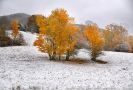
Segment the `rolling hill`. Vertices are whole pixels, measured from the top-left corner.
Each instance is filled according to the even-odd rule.
[[[13,22],[11,21],[15,19],[19,20],[19,23],[23,24],[27,24],[28,20],[28,17],[32,16],[24,13],[16,13],[16,14],[4,15],[10,20],[8,21]],[[1,15],[0,18],[2,17]]]

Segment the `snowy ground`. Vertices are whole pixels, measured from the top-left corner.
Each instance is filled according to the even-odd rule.
[[[26,43],[29,45],[27,46],[32,46],[34,41],[36,40],[36,33],[30,34],[32,33],[28,32],[21,31],[18,33],[22,33]],[[11,34],[12,30],[8,30],[7,32],[6,30],[6,33],[9,37],[13,39],[12,35]]]
[[[99,57],[98,60],[108,61],[108,63],[106,64],[100,64],[92,62],[91,62],[86,50],[82,49],[80,50],[78,54],[75,58],[81,58],[89,61],[86,64],[72,63],[69,61],[64,62],[64,61],[58,62],[60,61],[52,61],[48,60],[48,55],[44,53],[39,52],[36,48],[36,47],[32,46],[28,45],[30,46],[22,46],[4,47],[0,47],[0,90],[12,90],[12,88],[17,88],[19,85],[22,90],[32,90],[36,87],[36,90],[102,90],[133,90],[133,54],[129,53],[111,52],[103,51],[104,55]]]

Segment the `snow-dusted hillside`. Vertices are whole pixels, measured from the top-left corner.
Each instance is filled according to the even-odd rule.
[[[22,46],[4,47],[0,47],[0,90],[12,90],[12,88],[17,88],[19,85],[22,90],[34,90],[35,87],[36,89],[37,90],[133,90],[133,54],[131,53],[110,52],[105,51],[103,52],[104,54],[97,59],[99,59],[104,61],[108,61],[108,63],[106,64],[100,64],[90,61],[90,57],[85,49],[81,49],[78,54],[75,58],[81,58],[86,60],[89,62],[84,64],[71,62],[69,61],[52,61],[48,60],[48,56],[46,53],[42,53],[37,50],[35,46],[30,46],[32,42],[31,43],[30,41],[29,46]],[[32,37],[32,33],[30,36],[29,34],[31,33],[26,33],[24,35],[28,34],[27,38],[27,41],[29,41],[33,38],[29,39],[29,36]],[[33,37],[35,36],[34,34]]]
[[[20,31],[20,33],[22,33],[24,37],[24,39],[28,45],[29,46],[33,46],[33,44],[36,39],[36,33],[32,34],[33,33],[29,32]],[[6,30],[7,35],[11,38],[13,38],[11,35],[12,30],[11,32],[11,30],[7,31]]]

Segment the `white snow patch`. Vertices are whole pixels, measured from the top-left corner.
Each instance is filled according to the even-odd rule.
[[[106,64],[102,64],[94,63],[90,64],[90,63],[83,65],[85,64],[71,64],[63,62],[57,62],[48,60],[48,56],[46,53],[42,53],[38,51],[36,47],[32,46],[15,46],[11,47],[0,47],[0,90],[11,90],[12,86],[13,87],[21,86],[22,90],[33,90],[33,87],[38,88],[38,90],[83,90],[94,89],[92,90],[98,89],[98,90],[102,89],[111,90],[109,89],[122,90],[133,90],[133,54],[129,53],[111,52],[103,51],[104,55],[99,57],[98,59],[103,60],[109,62]],[[87,51],[83,49],[81,49],[78,54],[79,55],[74,58],[82,58],[90,61],[90,57],[88,55]]]
[[[20,31],[23,35],[25,40],[28,44],[28,46],[20,46],[4,47],[0,47],[0,90],[12,90],[13,86],[16,89],[19,85],[22,90],[34,90],[35,87],[36,89],[37,90],[95,90],[95,89],[99,90],[103,89],[108,90],[133,90],[133,54],[131,53],[112,52],[110,51],[103,51],[103,55],[97,58],[97,59],[109,62],[106,64],[91,63],[83,64],[79,64],[67,63],[70,61],[64,62],[60,62],[52,61],[48,60],[48,56],[46,53],[42,53],[38,51],[38,49],[34,46],[32,46],[36,38],[36,34],[31,34],[30,32],[26,32]],[[76,57],[74,58],[81,58],[81,59],[90,61],[89,51],[88,51],[84,49],[80,49]],[[13,37],[10,35],[11,31],[6,32],[8,33],[9,37]]]
[[[35,43],[36,37],[36,33],[33,33],[33,34],[30,32],[18,31],[23,34],[24,38],[24,39],[28,45],[29,46],[33,46],[34,41]],[[9,37],[13,39],[12,35],[11,34],[12,30],[7,30],[6,32]]]

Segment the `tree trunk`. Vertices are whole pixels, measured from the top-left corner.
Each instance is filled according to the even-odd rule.
[[[49,60],[51,60],[51,55],[49,53]]]
[[[54,49],[53,52],[52,59],[55,60],[54,56],[56,56],[56,53]],[[53,43],[53,48],[55,45],[55,43]]]
[[[52,56],[51,60],[55,60],[55,56],[52,55]]]
[[[69,53],[68,49],[66,55],[66,60],[68,61],[70,56]]]
[[[92,61],[96,61],[96,58],[91,58]]]
[[[49,54],[49,60],[55,60],[55,57],[54,56]]]
[[[59,61],[61,57],[59,54]]]

